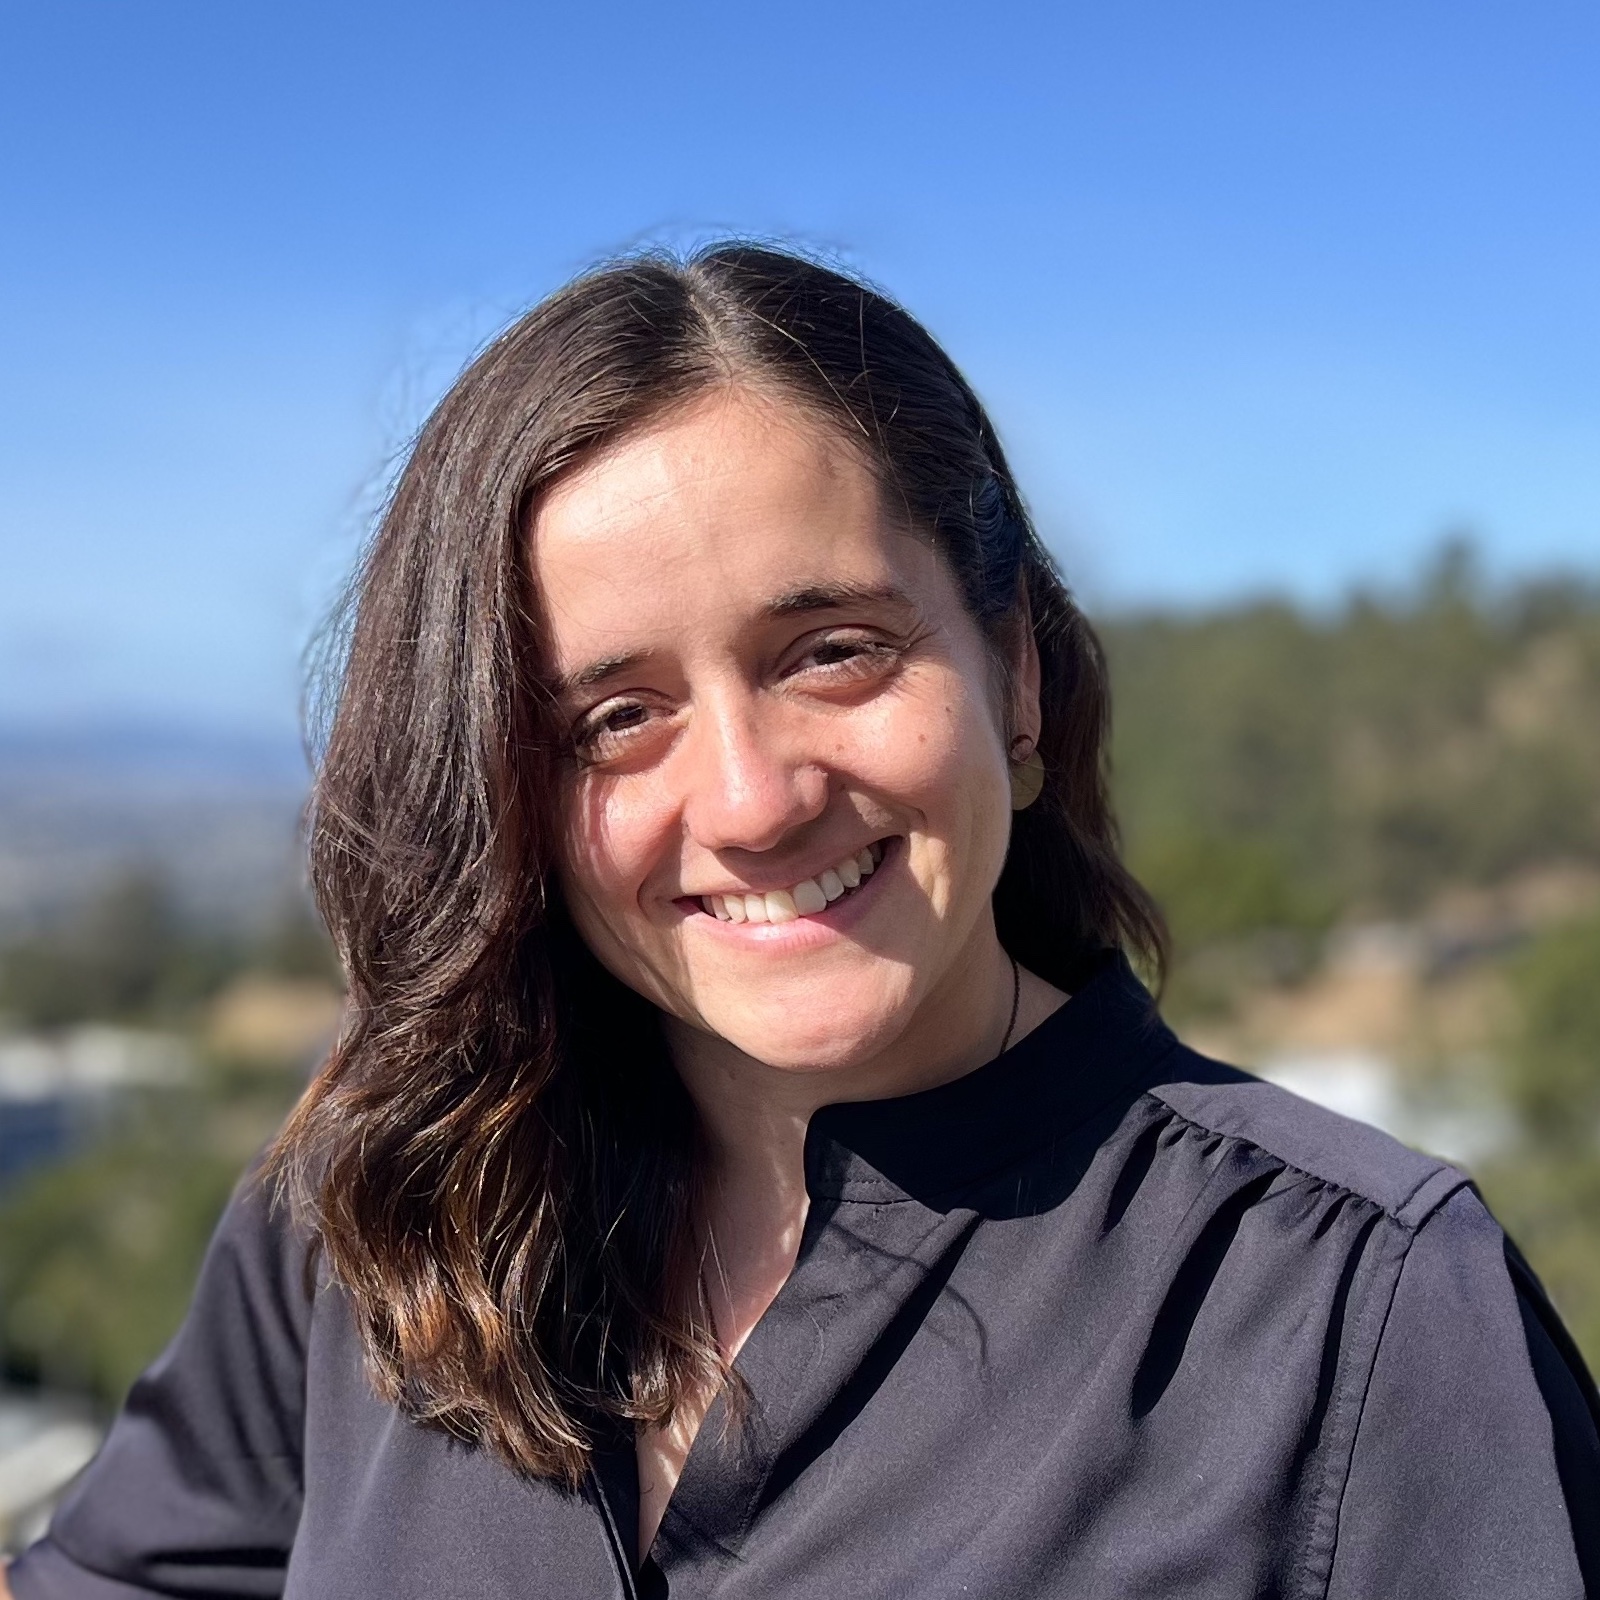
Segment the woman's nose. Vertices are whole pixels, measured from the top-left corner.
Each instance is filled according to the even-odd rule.
[[[793,730],[781,729],[746,707],[697,710],[686,744],[681,772],[684,824],[694,841],[708,850],[766,851],[779,844],[792,829],[818,817],[827,805],[828,775],[825,767],[808,752],[794,748]]]

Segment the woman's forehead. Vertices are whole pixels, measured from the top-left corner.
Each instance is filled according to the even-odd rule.
[[[839,433],[797,406],[743,388],[721,388],[626,436],[553,486],[545,497],[533,527],[534,566],[547,569],[576,548],[598,550],[661,541],[664,534],[682,532],[713,536],[741,519],[753,525],[780,524],[821,511],[875,515],[878,492],[875,476]]]
[[[877,479],[845,440],[795,407],[736,390],[720,392],[629,438],[558,485],[545,500],[531,530],[531,568],[560,673],[571,673],[574,655],[634,633],[669,634],[719,618],[734,620],[807,608],[803,597],[827,593],[914,597],[927,581],[929,551],[886,517]]]

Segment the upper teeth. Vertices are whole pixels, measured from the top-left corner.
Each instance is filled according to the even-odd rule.
[[[828,904],[855,888],[874,871],[882,858],[882,844],[872,844],[811,878],[803,879],[788,888],[756,893],[736,893],[701,896],[701,904],[708,913],[724,921],[782,923],[823,911]]]

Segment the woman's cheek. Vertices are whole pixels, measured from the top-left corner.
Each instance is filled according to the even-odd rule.
[[[565,829],[565,856],[564,887],[576,921],[590,945],[612,942],[612,930],[624,925],[638,909],[639,870],[643,863],[641,816],[637,803],[629,800],[627,780],[596,773],[581,775],[568,808]]]
[[[964,785],[993,762],[993,739],[987,728],[986,708],[974,702],[966,683],[955,673],[928,674],[913,693],[892,699],[879,713],[878,725],[864,742],[883,786],[930,818],[958,800]]]

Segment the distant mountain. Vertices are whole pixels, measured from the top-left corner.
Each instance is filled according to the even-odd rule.
[[[0,723],[0,935],[47,922],[129,869],[154,870],[169,878],[180,897],[202,916],[236,923],[271,913],[299,880],[297,824],[309,778],[305,758],[294,736],[191,725],[104,721],[50,726]]]
[[[109,721],[36,725],[0,722],[0,793],[44,785],[104,790],[111,786],[168,790],[175,786],[219,791],[300,789],[306,784],[307,762],[300,743],[293,735],[193,725]]]

